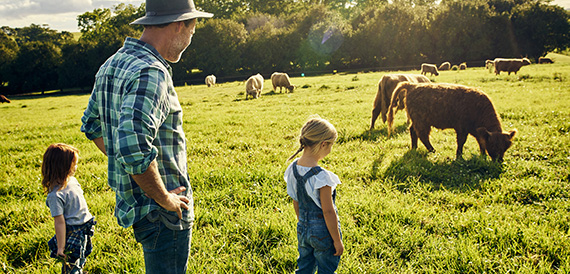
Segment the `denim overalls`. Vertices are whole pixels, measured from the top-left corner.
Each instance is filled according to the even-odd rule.
[[[334,256],[335,251],[334,244],[326,225],[322,210],[311,198],[306,191],[305,184],[309,178],[316,175],[323,170],[321,167],[317,166],[310,169],[304,176],[300,176],[297,170],[297,162],[295,161],[292,167],[297,183],[297,196],[299,207],[299,220],[297,226],[298,247],[299,257],[297,260],[298,268],[295,273],[315,273],[318,267],[318,274],[334,273],[339,264],[340,256]],[[334,205],[336,196],[336,188],[332,195]],[[340,221],[338,225],[340,233]]]

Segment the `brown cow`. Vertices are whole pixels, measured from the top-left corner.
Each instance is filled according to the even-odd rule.
[[[538,62],[540,64],[551,64],[555,62],[550,58],[546,57],[539,57]]]
[[[383,121],[386,122],[386,116],[392,95],[398,83],[406,81],[417,83],[430,83],[431,81],[427,77],[422,75],[406,74],[387,74],[382,77],[378,83],[378,90],[374,102],[371,121],[370,130],[374,129],[375,122],[380,113]],[[398,103],[398,110],[403,109],[403,102]]]
[[[438,70],[441,71],[450,70],[451,66],[450,62],[444,62],[439,66]]]
[[[212,87],[216,85],[216,79],[215,75],[209,75],[205,78],[205,82],[207,86],[208,87]]]
[[[393,108],[397,107],[399,97],[403,94],[406,110],[411,121],[410,130],[412,149],[416,149],[418,136],[430,153],[435,151],[429,140],[429,136],[432,126],[441,129],[454,128],[457,135],[457,144],[456,159],[461,159],[463,147],[469,133],[476,138],[482,155],[488,154],[494,160],[502,161],[505,151],[512,145],[512,140],[517,131],[503,132],[499,117],[489,97],[483,92],[474,88],[452,84],[414,83],[403,82],[398,85],[393,95],[388,115],[388,128],[390,133],[393,123]]]
[[[509,59],[503,58],[497,58],[493,61],[495,69],[495,75],[499,75],[501,71],[509,72],[508,73],[509,76],[511,72],[517,73],[520,69],[523,66],[531,64],[530,60],[527,58],[518,59],[514,58]]]
[[[10,103],[11,101],[3,95],[0,95],[0,103]]]
[[[468,65],[464,62],[460,64],[459,65],[459,70],[466,70],[467,66]]]
[[[438,76],[439,74],[437,68],[434,64],[430,64],[424,63],[421,66],[421,74],[423,75],[427,75],[427,73],[431,73],[432,77],[434,75]]]
[[[249,94],[253,99],[259,98],[263,89],[263,87],[264,79],[262,75],[258,73],[258,74],[252,76],[247,79],[246,84],[246,101],[248,97]]]
[[[489,72],[493,72],[491,70],[492,67],[493,69],[494,64],[493,60],[486,60],[485,63],[485,68],[489,70]]]
[[[271,75],[271,78],[273,87],[273,91],[276,92],[276,88],[279,87],[280,89],[280,93],[282,92],[282,88],[285,87],[286,89],[286,93],[288,89],[292,93],[296,86],[291,84],[290,79],[287,73],[275,72]]]

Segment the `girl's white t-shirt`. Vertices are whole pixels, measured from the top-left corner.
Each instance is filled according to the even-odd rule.
[[[89,210],[80,185],[75,177],[72,176],[68,178],[67,187],[60,190],[59,187],[54,187],[51,192],[48,193],[46,200],[46,205],[49,207],[52,217],[63,215],[66,223],[66,225],[81,225],[93,218]]]
[[[330,186],[332,191],[334,191],[337,185],[341,184],[340,180],[337,175],[323,168],[323,170],[316,175],[310,178],[305,185],[306,191],[309,196],[314,201],[316,205],[322,208],[320,200],[320,188],[326,186]],[[293,167],[293,163],[291,163],[286,170],[284,174],[284,179],[287,184],[287,193],[293,200],[298,201],[297,194],[297,181],[294,175]],[[313,167],[308,167],[297,165],[297,170],[299,175],[303,176]]]

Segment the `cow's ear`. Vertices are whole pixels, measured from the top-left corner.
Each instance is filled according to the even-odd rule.
[[[510,131],[509,130],[508,137],[509,135],[509,140],[512,140],[516,134],[517,132],[517,130],[515,129]]]
[[[481,127],[477,129],[477,132],[480,137],[486,140],[487,140],[490,135],[490,133],[486,128],[482,127]]]

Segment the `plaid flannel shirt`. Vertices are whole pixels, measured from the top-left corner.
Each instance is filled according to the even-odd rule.
[[[67,255],[69,256],[69,261],[74,261],[80,258],[84,258],[91,254],[92,250],[91,236],[93,236],[94,232],[94,226],[97,222],[93,218],[84,224],[80,225],[66,225],[66,239],[65,250],[71,252]],[[55,234],[48,242],[48,246],[50,251],[50,257],[54,258],[58,258],[57,253],[57,239]]]
[[[82,124],[81,130],[90,140],[103,137],[108,158],[108,184],[116,192],[116,201],[115,216],[121,226],[128,227],[135,223],[152,211],[157,209],[168,214],[177,216],[174,212],[168,212],[147,196],[130,175],[144,173],[152,161],[156,159],[159,172],[167,190],[171,190],[183,185],[187,190],[179,195],[185,195],[190,201],[188,210],[183,210],[183,222],[192,222],[194,218],[192,191],[187,171],[186,141],[182,126],[182,110],[172,82],[170,66],[152,46],[134,38],[127,38],[123,46],[103,64],[96,75],[96,81],[87,107],[81,120]]]

